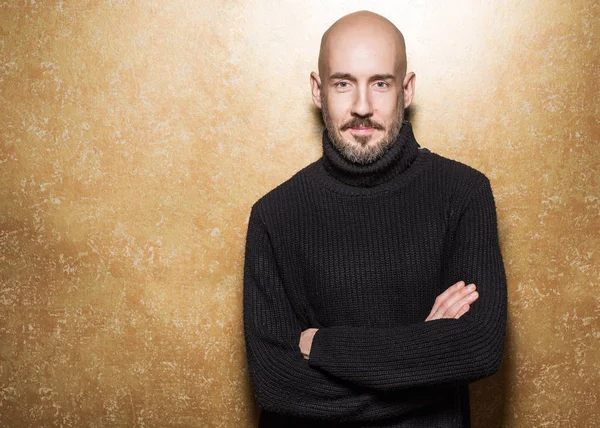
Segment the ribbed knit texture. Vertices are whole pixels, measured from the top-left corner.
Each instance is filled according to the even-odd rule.
[[[500,364],[504,341],[506,313],[506,279],[498,242],[495,206],[489,180],[478,171],[419,147],[408,122],[404,124],[396,141],[380,159],[366,167],[346,161],[323,133],[323,156],[260,199],[252,208],[248,227],[244,276],[244,319],[247,356],[255,394],[262,408],[261,427],[376,427],[469,427],[468,382],[494,374]],[[444,319],[425,322],[437,296],[458,280],[476,283],[480,297],[460,319]],[[311,327],[317,328],[309,360],[304,359],[297,348],[301,331]]]

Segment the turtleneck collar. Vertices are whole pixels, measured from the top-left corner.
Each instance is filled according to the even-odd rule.
[[[405,120],[395,141],[380,158],[372,163],[364,165],[351,162],[344,158],[331,141],[326,130],[323,133],[323,165],[327,173],[331,176],[345,184],[356,187],[369,188],[385,183],[405,172],[417,157],[419,153],[419,145],[416,141],[410,123]]]

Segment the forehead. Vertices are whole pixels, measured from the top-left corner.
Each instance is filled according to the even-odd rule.
[[[325,63],[328,75],[336,73],[349,73],[357,77],[368,77],[377,74],[391,74],[396,76],[400,74],[399,60],[400,54],[398,45],[394,39],[381,34],[364,32],[355,32],[351,34],[341,34],[331,39],[327,45],[327,52]]]

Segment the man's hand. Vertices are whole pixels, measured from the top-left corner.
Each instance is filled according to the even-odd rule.
[[[302,354],[305,359],[309,359],[310,352],[312,345],[313,338],[318,329],[312,328],[303,331],[300,336],[299,347]]]
[[[458,319],[470,309],[470,305],[477,299],[479,295],[475,290],[475,284],[470,284],[466,287],[464,281],[460,281],[451,286],[436,298],[434,305],[429,315],[425,321],[429,321],[444,318],[454,318]]]

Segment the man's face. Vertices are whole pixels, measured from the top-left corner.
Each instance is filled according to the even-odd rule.
[[[353,114],[351,118],[344,122],[340,126],[336,125],[329,112],[329,107],[323,93],[321,95],[321,107],[323,119],[330,139],[346,159],[352,162],[362,164],[369,164],[380,158],[394,141],[401,128],[404,114],[404,100],[403,93],[401,89],[396,111],[390,115],[390,124],[386,125],[368,116]],[[376,137],[375,131],[379,131],[380,135]]]
[[[402,125],[404,110],[403,74],[397,60],[396,46],[369,36],[364,40],[358,40],[355,35],[347,40],[336,40],[329,52],[325,75],[321,75],[321,87],[320,98],[323,117],[330,139],[344,157],[353,162],[363,164],[372,163],[384,154],[386,150],[394,141]]]

